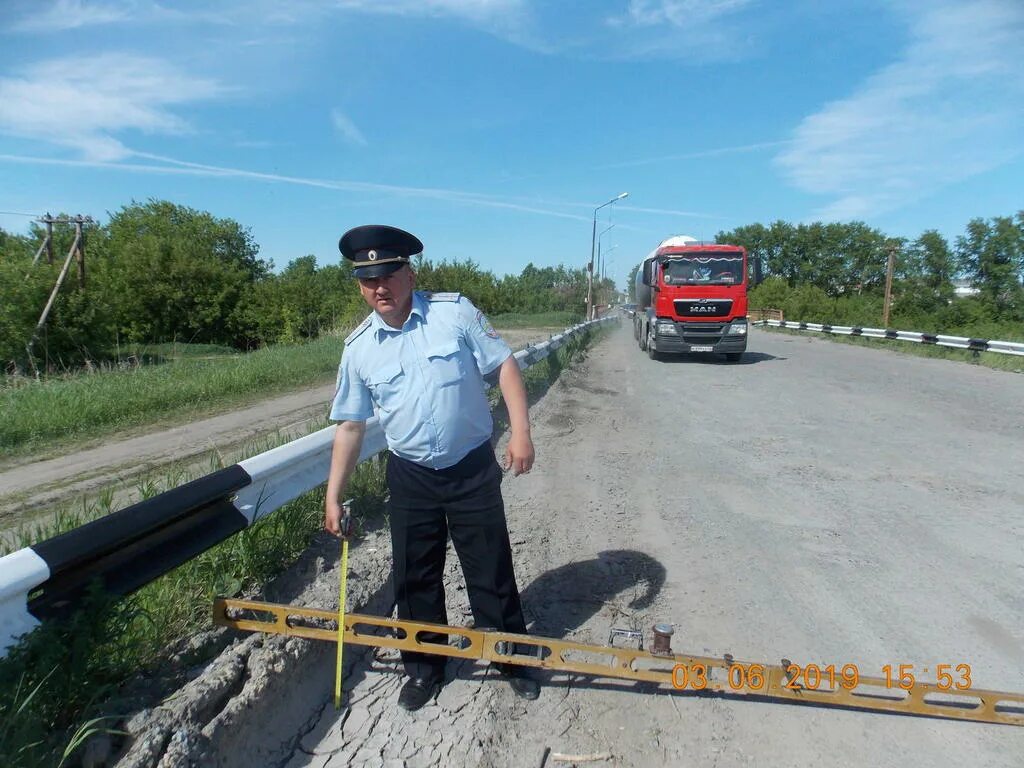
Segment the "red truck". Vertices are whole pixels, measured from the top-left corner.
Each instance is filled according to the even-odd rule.
[[[634,316],[634,337],[653,360],[661,354],[690,353],[720,353],[733,363],[739,361],[746,349],[748,332],[747,317],[747,291],[749,286],[760,281],[759,263],[755,263],[755,276],[752,282],[748,276],[748,262],[746,250],[739,246],[719,244],[705,245],[690,237],[676,236],[663,241],[641,264],[635,279],[636,310]]]

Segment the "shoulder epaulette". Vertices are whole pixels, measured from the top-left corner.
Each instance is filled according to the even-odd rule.
[[[357,337],[371,325],[372,315],[368,315],[353,331],[344,341],[344,344],[347,345]]]
[[[429,301],[442,301],[451,302],[458,301],[461,295],[459,292],[425,292],[424,297]]]

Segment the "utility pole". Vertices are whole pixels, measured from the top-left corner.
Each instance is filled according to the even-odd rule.
[[[71,261],[74,257],[78,266],[79,288],[85,288],[85,258],[83,225],[94,223],[91,217],[79,215],[73,218],[64,217],[54,218],[48,214],[42,221],[48,225],[48,233],[44,243],[52,243],[52,224],[57,223],[75,223],[75,237],[66,257],[63,266],[34,331],[26,346],[29,363],[34,371],[38,374],[33,358],[32,349],[45,324],[69,270]]]
[[[37,251],[33,259],[32,267],[35,267],[38,262],[40,257],[44,251],[47,253],[47,264],[53,264],[52,249],[52,230],[53,220],[48,212],[44,217],[36,220],[46,224],[47,231],[43,241]]]
[[[75,252],[76,263],[78,274],[79,289],[84,289],[86,284],[85,261],[85,239],[83,229],[83,225],[87,223],[92,223],[92,218],[79,215],[72,220],[75,225],[76,236],[74,241],[77,245]]]
[[[48,211],[45,220],[47,227],[47,232],[45,240],[47,257],[47,263],[51,265],[53,264],[53,250],[52,246],[53,242],[53,220]]]
[[[33,259],[32,266],[35,267],[44,251],[47,255],[47,264],[53,264],[53,227],[54,223],[67,224],[75,224],[76,240],[79,246],[75,254],[79,283],[80,288],[85,288],[85,240],[82,225],[95,223],[90,216],[78,215],[74,217],[66,217],[54,218],[48,213],[43,217],[36,220],[46,225],[46,234]]]
[[[895,256],[897,248],[896,243],[890,243],[888,247],[888,256],[884,299],[883,318],[883,327],[887,329],[889,325],[890,313],[891,295]]]

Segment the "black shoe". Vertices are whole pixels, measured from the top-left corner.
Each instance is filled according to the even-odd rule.
[[[508,681],[513,692],[521,698],[528,700],[535,700],[539,698],[540,692],[540,683],[535,677],[531,668],[514,665],[501,665],[499,668],[502,674]]]
[[[438,678],[410,678],[401,689],[398,700],[398,706],[407,711],[415,711],[421,708],[437,694],[440,688],[441,682]]]

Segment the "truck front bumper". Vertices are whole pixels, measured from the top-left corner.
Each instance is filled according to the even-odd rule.
[[[676,333],[657,332],[654,342],[655,351],[667,354],[678,354],[694,352],[702,352],[722,354],[741,353],[746,351],[748,334],[738,334],[728,333],[731,324],[723,322],[675,322]]]

